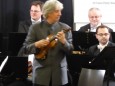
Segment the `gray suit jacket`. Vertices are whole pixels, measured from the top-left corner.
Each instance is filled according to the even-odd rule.
[[[38,84],[44,85],[48,85],[50,82],[51,79],[52,81],[52,85],[54,86],[66,84],[68,83],[67,73],[67,69],[66,54],[69,53],[73,50],[72,40],[72,36],[71,31],[70,31],[66,33],[66,38],[67,40],[65,45],[63,45],[58,41],[56,46],[54,47],[56,48],[50,48],[46,56],[46,59],[45,60],[37,59],[35,57],[33,64],[33,83]],[[55,34],[53,35],[57,34],[57,32],[61,31],[64,27],[64,29],[68,29],[71,28],[67,25],[63,23],[59,22],[54,23],[53,25],[48,24],[46,21],[43,21],[41,22],[31,26],[26,39],[24,43],[24,45],[26,48],[26,53],[33,54],[39,53],[40,49],[39,49],[34,46],[34,42],[38,41],[39,40],[44,39],[50,34]]]

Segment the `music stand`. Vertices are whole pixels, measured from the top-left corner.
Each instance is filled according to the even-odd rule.
[[[110,74],[113,74],[111,73],[115,72],[114,65],[115,67],[115,46],[110,46],[112,47],[105,47],[101,53],[95,58],[93,60],[90,65],[92,67],[90,68],[99,69],[105,69],[107,74],[107,86],[109,86],[109,82]],[[113,69],[114,69],[114,70],[113,71]]]
[[[96,65],[94,66],[98,65],[96,66],[102,65],[106,67],[106,65],[109,65],[104,63],[105,62],[107,62],[111,60],[111,62],[114,58],[115,60],[115,46],[111,46],[113,47],[105,47],[102,51],[101,53],[100,51],[100,54],[94,58],[91,62],[91,65]],[[111,64],[111,63],[110,62],[110,64]]]
[[[76,50],[83,50],[87,49],[91,46],[98,43],[97,38],[96,40],[95,33],[93,32],[84,32],[76,31],[72,31],[73,39],[73,43],[75,51]]]
[[[11,56],[7,57],[9,56],[5,57],[2,56],[0,59],[1,64],[0,69],[0,86],[5,86],[6,83],[4,82],[8,82],[9,79],[9,82],[12,78],[12,80],[17,78],[25,80],[28,76],[28,57],[21,57]]]
[[[1,86],[6,86],[3,84],[7,84],[4,82],[8,82],[9,79],[9,81],[12,80],[18,79],[25,80],[27,79],[28,75],[28,57],[20,57],[14,56],[10,56],[7,58],[6,56],[5,60],[6,60],[5,64],[2,69],[0,75],[0,82],[1,80],[0,84],[1,82],[0,86],[3,85]]]
[[[9,36],[8,43],[8,55],[11,56],[17,56],[17,55],[19,51],[22,46],[27,34],[28,33],[22,33],[13,32],[9,33],[9,34],[8,38]]]
[[[13,77],[17,78],[26,79],[28,76],[28,57],[22,57],[12,56],[8,56],[8,59],[6,63],[1,71],[1,75],[7,75],[5,76],[12,74],[12,72],[15,76]]]

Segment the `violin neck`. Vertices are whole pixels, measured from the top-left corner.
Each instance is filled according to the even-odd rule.
[[[56,39],[56,35],[54,35],[48,40],[51,42]],[[63,29],[64,34],[65,33],[69,31],[71,29]]]
[[[52,36],[49,40],[51,42],[56,39],[56,35]]]

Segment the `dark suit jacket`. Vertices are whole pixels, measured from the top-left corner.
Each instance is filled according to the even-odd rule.
[[[18,32],[21,33],[28,33],[28,31],[31,24],[32,26],[32,24],[31,20],[25,20],[27,21],[23,21],[19,23]]]
[[[81,27],[79,27],[81,28],[77,31],[86,32],[89,30],[90,33],[91,31],[90,23]],[[110,28],[109,27],[111,33],[112,32],[114,31]],[[103,25],[103,24],[102,23],[102,25]]]
[[[94,56],[94,57],[98,55],[100,52],[100,51],[97,46],[98,45],[94,45],[90,47],[88,53],[88,55]],[[115,46],[115,43],[109,42],[107,46],[107,47],[111,46],[109,47],[114,46]]]

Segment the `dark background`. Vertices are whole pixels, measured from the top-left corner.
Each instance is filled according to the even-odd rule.
[[[22,21],[27,19],[31,16],[29,16],[30,3],[35,0],[0,0],[0,32],[6,33],[11,32],[16,32],[18,28],[19,21]],[[58,0],[64,4],[64,10],[62,12],[62,16],[60,20],[61,21],[65,23],[66,23],[72,27],[73,27],[73,13],[72,4],[72,0]],[[44,2],[47,0],[40,0]]]
[[[0,33],[4,34],[3,35],[3,41],[2,45],[3,43],[2,48],[4,54],[8,53],[7,52],[8,40],[8,33],[13,32],[17,32],[18,28],[19,21],[22,21],[30,18],[29,11],[30,7],[30,3],[35,0],[0,0]],[[71,26],[73,30],[73,11],[72,0],[58,0],[64,4],[64,10],[62,11],[62,15],[60,21],[65,23]],[[47,0],[40,0],[44,2]]]

